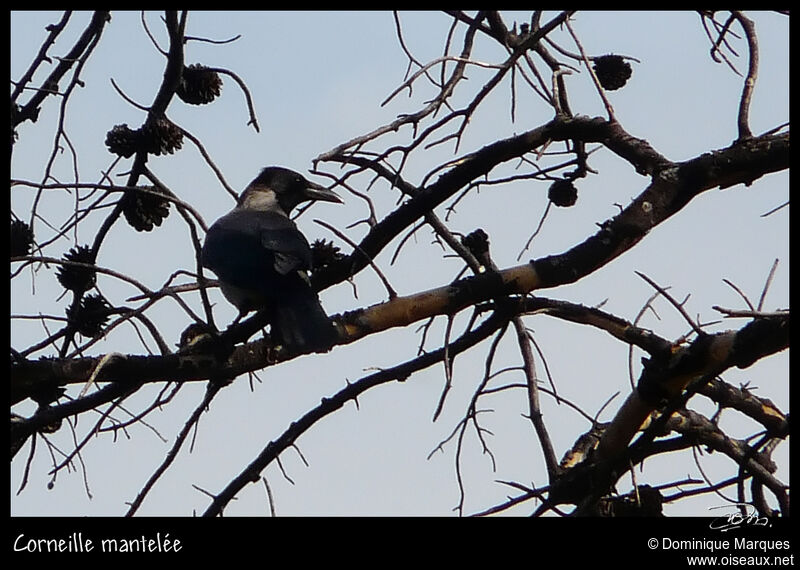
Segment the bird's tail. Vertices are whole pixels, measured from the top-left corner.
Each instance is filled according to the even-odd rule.
[[[324,352],[330,350],[336,342],[338,334],[333,324],[322,307],[316,294],[310,290],[297,292],[292,298],[276,304],[271,325],[271,330],[274,341],[278,344],[282,344],[292,352]]]

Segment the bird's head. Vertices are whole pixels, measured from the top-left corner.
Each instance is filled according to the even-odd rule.
[[[273,166],[265,168],[260,173],[248,186],[239,198],[239,207],[251,209],[266,210],[273,210],[279,207],[287,216],[295,206],[303,202],[317,200],[342,203],[341,198],[332,191],[316,183],[309,181],[302,175],[287,168]]]

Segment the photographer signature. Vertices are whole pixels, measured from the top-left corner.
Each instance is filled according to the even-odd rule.
[[[714,507],[710,507],[709,510],[716,509],[724,509],[731,508],[735,510],[725,516],[721,516],[713,519],[709,525],[710,529],[725,532],[729,530],[745,527],[755,527],[753,526],[767,527],[772,526],[767,516],[759,516],[755,508],[751,505],[744,503],[735,503],[733,504]],[[744,513],[738,508],[742,507]]]

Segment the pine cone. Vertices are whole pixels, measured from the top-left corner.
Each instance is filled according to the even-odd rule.
[[[127,124],[116,125],[107,133],[105,143],[111,153],[115,154],[124,158],[128,158],[135,154],[138,149],[141,139],[139,130],[134,131],[129,128]]]
[[[552,183],[548,191],[548,197],[555,206],[562,207],[568,207],[572,206],[576,203],[578,194],[576,189],[571,180],[564,179],[562,180],[557,180]]]
[[[485,231],[481,229],[478,229],[461,238],[461,242],[478,260],[483,259],[483,256],[489,251],[489,241],[488,236]]]
[[[648,485],[643,485],[625,495],[613,497],[603,497],[598,502],[597,507],[598,515],[606,517],[658,517],[663,516],[663,505],[664,499],[659,490]]]
[[[12,220],[10,230],[10,257],[24,256],[30,253],[33,243],[34,237],[33,232],[26,222],[19,220]]]
[[[200,64],[193,64],[186,67],[184,67],[180,82],[176,91],[179,98],[188,104],[197,105],[207,104],[211,102],[220,95],[222,83],[218,73]]]
[[[96,274],[94,269],[85,267],[66,265],[62,265],[57,272],[57,279],[65,289],[78,293],[82,293],[95,285],[96,281]],[[95,261],[91,249],[87,246],[79,246],[71,249],[63,258],[67,261],[84,263],[94,265]]]
[[[151,231],[154,226],[160,226],[162,222],[169,214],[170,202],[153,194],[153,192],[166,195],[167,191],[162,188],[154,186],[145,186],[141,187],[149,192],[126,192],[122,199],[122,207],[125,218],[129,224],[138,231]]]
[[[17,104],[12,101],[10,104],[10,116],[11,120],[10,125],[10,143],[12,148],[17,138],[17,134],[14,128],[18,121],[19,107]]]
[[[208,347],[215,337],[215,332],[213,328],[204,323],[192,323],[181,333],[178,345],[182,352],[189,352],[202,351],[203,347]]]
[[[182,130],[163,116],[153,121],[147,121],[141,130],[142,141],[144,146],[148,153],[154,155],[171,154],[182,147],[183,137]]]
[[[67,310],[67,315],[69,323],[84,337],[93,338],[99,336],[102,332],[112,311],[110,306],[101,295],[86,295],[81,301],[79,305],[72,305]]]
[[[334,245],[332,241],[328,242],[322,239],[317,239],[311,244],[312,262],[312,269],[318,269],[337,261],[345,257],[345,255],[340,252],[340,248]]]
[[[624,86],[632,74],[632,67],[620,56],[611,54],[598,57],[594,61],[594,71],[602,87],[607,90],[616,90]]]

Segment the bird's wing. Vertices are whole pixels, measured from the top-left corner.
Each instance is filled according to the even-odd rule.
[[[309,269],[311,265],[311,252],[309,244],[305,237],[291,220],[284,216],[269,212],[259,212],[259,239],[263,248],[272,252],[274,256],[273,264],[276,271],[284,276],[292,271]]]
[[[287,217],[278,213],[246,210],[235,210],[221,218],[210,228],[203,251],[203,265],[214,271],[223,279],[247,280],[259,276],[270,267],[280,275],[286,275],[292,271],[309,269],[311,262],[311,254],[310,247],[306,239],[293,222]]]

